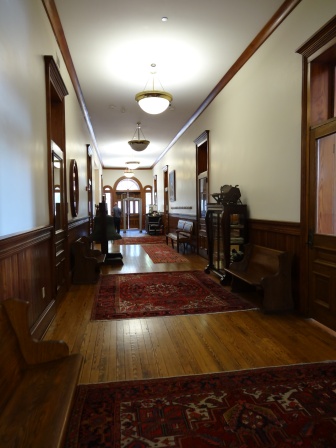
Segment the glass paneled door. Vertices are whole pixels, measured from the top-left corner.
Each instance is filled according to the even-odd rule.
[[[309,304],[312,317],[326,325],[336,330],[336,118],[323,125],[318,126],[311,131],[310,153],[311,157],[309,195],[310,193],[309,232],[308,244],[309,248]]]

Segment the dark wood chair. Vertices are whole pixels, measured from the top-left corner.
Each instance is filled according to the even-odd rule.
[[[148,233],[152,235],[152,234],[156,235],[157,234],[163,234],[163,227],[162,218],[160,217],[157,222],[149,222],[148,227]]]

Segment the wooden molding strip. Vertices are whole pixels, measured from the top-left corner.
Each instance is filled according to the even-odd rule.
[[[313,55],[325,45],[330,43],[335,40],[336,36],[336,16],[334,16],[327,24],[320,29],[312,36],[300,47],[298,48],[296,52],[307,58],[311,57]]]
[[[48,226],[39,228],[26,232],[7,236],[0,239],[0,260],[11,256],[15,254],[20,253],[27,248],[34,246],[39,243],[47,240],[51,239],[52,232],[53,228],[52,226]]]
[[[192,206],[172,206],[169,208],[174,209],[192,209]]]
[[[220,92],[251,57],[302,0],[285,0],[281,6],[273,16],[262,29],[224,76],[198,108],[154,163],[154,167],[159,161],[186,131],[204,111]],[[83,95],[72,59],[54,0],[42,0],[45,9],[63,57],[75,90],[89,130],[101,164],[103,167],[103,164],[94,133],[91,121],[88,113]]]
[[[271,35],[293,10],[302,0],[286,0],[249,45],[211,92],[174,138],[161,155],[158,157],[153,166],[155,166],[159,161],[195,121],[204,111],[235,75],[255,53],[259,48]]]
[[[271,233],[283,234],[295,236],[301,236],[301,223],[286,222],[278,221],[273,221],[254,219],[248,219],[248,225],[250,229]]]
[[[101,157],[92,125],[85,102],[83,94],[77,75],[70,52],[61,22],[54,0],[42,0],[45,9],[58,44],[66,66],[75,91],[87,125],[94,145],[101,164],[103,165]]]

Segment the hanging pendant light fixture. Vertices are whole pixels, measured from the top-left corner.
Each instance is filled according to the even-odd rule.
[[[134,170],[138,168],[140,163],[141,162],[135,161],[128,161],[130,162],[126,162],[127,168],[128,168],[132,170]]]
[[[132,140],[128,141],[128,143],[134,151],[138,151],[138,152],[142,151],[146,149],[150,143],[150,141],[146,140],[141,130],[141,123],[137,121],[137,127],[134,133]],[[141,132],[144,138],[145,139],[140,139],[140,132]],[[134,138],[137,133],[137,139],[134,139]]]
[[[173,99],[171,94],[163,90],[161,83],[160,83],[162,90],[155,90],[155,79],[156,71],[151,71],[152,81],[152,90],[146,90],[148,82],[145,87],[145,90],[140,92],[135,95],[135,99],[138,103],[142,110],[150,114],[159,114],[165,111],[169,106]],[[155,69],[156,64],[151,64],[151,68]]]
[[[130,178],[134,176],[134,174],[133,170],[129,169],[131,168],[126,168],[124,172],[124,176],[128,178]]]

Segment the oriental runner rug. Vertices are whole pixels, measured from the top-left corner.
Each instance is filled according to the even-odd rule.
[[[319,363],[266,368],[193,376],[84,385],[77,386],[75,401],[66,437],[65,448],[93,447],[116,448],[174,447],[185,448],[200,448],[223,447],[246,448],[269,447],[276,448],[301,447],[331,448],[336,446],[336,362]]]
[[[188,262],[188,259],[180,254],[170,247],[165,244],[155,244],[157,245],[150,244],[147,245],[145,244],[141,246],[149,256],[154,264],[160,263],[183,263]]]
[[[91,315],[91,320],[102,320],[159,316],[213,313],[253,309],[257,309],[254,305],[230,292],[202,271],[173,271],[169,272],[143,273],[139,274],[118,274],[101,276]]]
[[[114,243],[122,245],[139,244],[158,244],[162,243],[166,241],[166,237],[163,235],[159,235],[155,236],[145,235],[147,236],[126,237],[122,237],[122,239],[114,241]]]

